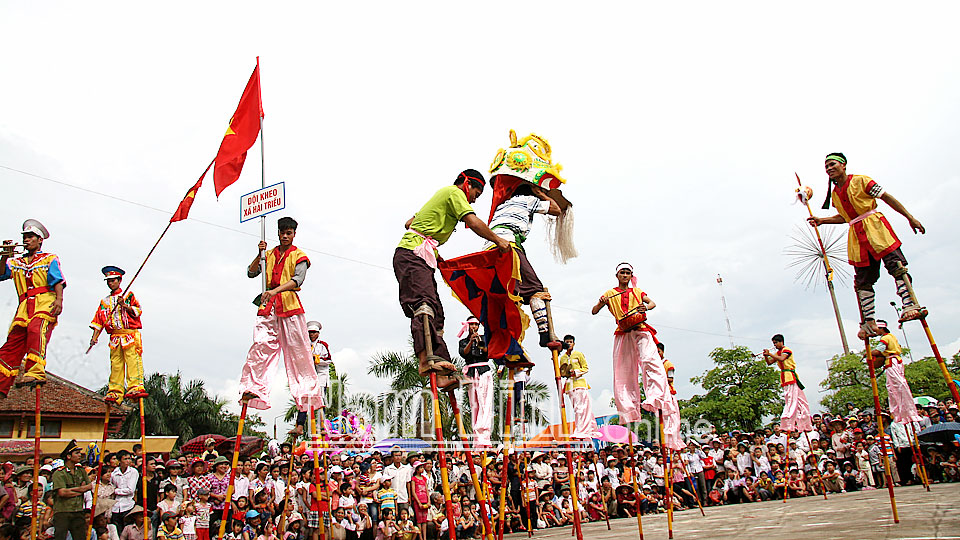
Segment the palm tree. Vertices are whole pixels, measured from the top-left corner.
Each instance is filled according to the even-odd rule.
[[[226,412],[227,401],[221,398],[211,397],[207,392],[201,379],[191,380],[184,385],[181,375],[177,373],[172,375],[160,373],[152,373],[145,381],[144,385],[149,395],[144,401],[145,432],[149,435],[178,435],[178,445],[196,436],[208,433],[233,434],[237,431],[238,415]],[[140,438],[140,420],[135,407],[132,412],[126,415],[117,435],[122,438]],[[243,432],[248,435],[266,436],[262,429],[264,424],[258,415],[248,415]],[[105,395],[108,389],[105,385],[98,392]]]
[[[421,438],[430,438],[434,434],[431,414],[432,398],[429,386],[429,379],[420,375],[418,370],[419,362],[410,349],[407,354],[391,351],[377,353],[371,360],[368,371],[372,375],[391,380],[390,390],[376,396],[362,395],[354,396],[355,401],[374,425],[386,427],[389,432],[398,436],[415,436]],[[526,405],[524,413],[526,420],[535,426],[549,424],[549,420],[543,411],[542,404],[550,399],[549,386],[538,381],[528,380],[525,391]],[[440,407],[445,439],[460,439],[448,396],[440,394]],[[506,383],[494,385],[494,417],[493,438],[499,441],[502,421],[502,412],[506,395]],[[472,434],[471,411],[465,388],[457,391],[457,400],[461,407],[466,433]],[[458,366],[462,365],[462,359],[454,358],[453,363]]]
[[[348,393],[349,380],[347,374],[338,374],[332,363],[329,367],[330,382],[324,397],[326,405],[327,416],[332,415],[338,415],[342,409],[348,409],[353,407],[352,399]],[[299,411],[298,407],[295,400],[291,398],[284,413],[284,421],[289,423],[294,421]]]

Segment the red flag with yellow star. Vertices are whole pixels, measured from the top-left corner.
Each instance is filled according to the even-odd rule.
[[[239,178],[248,149],[255,143],[260,131],[260,121],[263,115],[260,88],[259,62],[251,76],[244,90],[235,113],[231,119],[215,160],[214,177],[215,192],[217,197],[229,186]]]
[[[196,195],[201,186],[205,176],[214,162],[211,162],[194,185],[190,188],[171,218],[170,221],[171,223],[183,220],[187,218],[191,207],[194,201]]]

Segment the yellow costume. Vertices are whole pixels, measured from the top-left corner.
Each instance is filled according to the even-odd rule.
[[[590,389],[589,385],[583,377],[589,370],[588,364],[583,354],[577,350],[571,353],[560,356],[559,361],[561,374],[568,378],[565,386],[564,391],[569,393],[573,388],[579,388]]]
[[[125,396],[130,399],[136,399],[147,396],[144,386],[144,374],[142,360],[143,351],[140,330],[142,326],[140,319],[142,309],[132,292],[127,295],[125,300],[121,300],[122,290],[118,288],[102,300],[90,324],[93,331],[106,331],[110,337],[109,343],[111,370],[106,401],[119,402]],[[105,274],[108,278],[121,276],[108,275],[105,269]]]
[[[832,195],[832,202],[846,222],[851,223],[848,234],[848,258],[851,265],[858,266],[869,266],[871,257],[878,260],[901,246],[901,242],[896,235],[886,218],[877,209],[876,198],[883,193],[882,188],[867,175],[848,175],[846,181],[835,188]]]
[[[309,266],[309,260],[306,254],[296,246],[292,246],[279,256],[279,246],[267,252],[266,266],[268,277],[268,289],[273,289],[291,280],[294,276],[296,264],[306,261]],[[297,287],[291,290],[282,292],[274,297],[258,311],[258,315],[268,316],[272,309],[276,309],[276,316],[285,317],[305,313],[297,292],[301,289]]]

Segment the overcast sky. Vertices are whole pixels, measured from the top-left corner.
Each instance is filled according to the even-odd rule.
[[[558,333],[574,333],[591,366],[589,379],[598,415],[610,412],[612,317],[588,313],[600,294],[615,284],[614,266],[631,261],[642,287],[659,305],[650,318],[676,367],[680,399],[701,391],[688,381],[712,367],[707,353],[728,343],[716,275],[722,274],[735,342],[759,352],[778,331],[786,335],[815,408],[826,359],[842,350],[827,293],[797,284],[784,251],[807,210],[792,203],[795,170],[813,190],[817,209],[824,193],[823,155],[845,151],[851,173],[868,174],[898,198],[927,228],[926,236],[911,235],[905,219],[883,208],[902,240],[919,296],[931,311],[929,322],[947,356],[960,349],[960,288],[956,283],[958,222],[951,201],[960,188],[955,149],[960,127],[960,45],[957,3],[816,2],[799,4],[571,3],[312,3],[176,2],[157,5],[9,2],[0,7],[0,104],[0,182],[4,195],[0,237],[17,239],[23,219],[38,218],[52,231],[44,250],[59,254],[67,281],[65,311],[52,338],[48,369],[94,389],[106,383],[108,364],[105,342],[85,357],[89,320],[106,289],[98,269],[110,263],[134,272],[185,193],[213,157],[258,55],[261,59],[267,183],[286,182],[287,211],[272,215],[267,229],[274,242],[276,217],[289,214],[301,222],[296,242],[313,260],[301,297],[309,317],[321,320],[339,370],[349,373],[352,391],[378,392],[384,385],[365,373],[373,352],[406,348],[409,324],[399,309],[391,259],[405,220],[464,167],[485,171],[511,129],[547,137],[568,181],[563,191],[575,205],[579,257],[564,266],[551,260],[539,217],[526,244],[531,261],[552,293]],[[244,268],[255,254],[259,226],[239,221],[239,197],[260,186],[259,144],[252,149],[241,179],[216,201],[209,178],[197,197],[190,220],[174,224],[134,287],[144,309],[145,369],[203,378],[210,389],[232,400],[252,333],[259,281],[246,278]],[[480,238],[462,229],[440,251],[447,259],[481,249]],[[856,304],[850,281],[837,287],[850,343],[855,342]],[[441,286],[450,343],[467,311]],[[534,378],[552,381],[552,365],[531,330],[527,345],[537,361]],[[894,282],[884,273],[877,287],[880,316],[893,320]],[[11,318],[17,301],[10,283],[0,287],[0,320]],[[918,322],[907,327],[910,343],[920,355],[931,354]],[[275,408],[262,414],[269,425],[287,403],[280,373]],[[489,189],[474,206],[484,219],[489,213]]]

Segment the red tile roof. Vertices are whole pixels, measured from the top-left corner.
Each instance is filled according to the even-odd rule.
[[[61,416],[88,416],[93,415],[102,416],[105,411],[105,406],[101,395],[47,371],[47,381],[40,389],[41,413],[46,414],[55,414]],[[17,388],[15,385],[10,391],[6,399],[0,399],[0,415],[4,415],[26,413],[33,414],[35,407],[35,398],[33,390],[28,387]],[[122,406],[119,411],[117,407],[112,407],[111,417],[115,414],[121,416],[126,414],[130,407]]]

